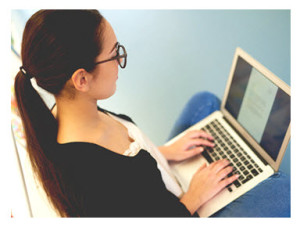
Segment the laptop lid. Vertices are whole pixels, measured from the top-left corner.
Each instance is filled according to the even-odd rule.
[[[244,138],[269,164],[277,172],[290,138],[290,87],[262,65],[241,49],[237,47],[234,57],[224,96],[221,106],[221,110],[227,120]]]

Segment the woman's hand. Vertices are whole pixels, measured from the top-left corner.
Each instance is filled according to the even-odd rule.
[[[191,214],[193,214],[206,202],[219,192],[225,187],[235,181],[240,176],[236,174],[230,177],[226,176],[233,170],[232,166],[228,166],[230,162],[224,159],[215,162],[208,166],[205,164],[200,167],[194,175],[191,181],[188,191],[183,196],[180,201],[187,207]]]
[[[188,132],[183,136],[173,143],[167,146],[163,146],[159,147],[158,148],[163,155],[164,155],[167,160],[174,161],[181,161],[189,158],[201,153],[204,149],[203,146],[207,146],[212,147],[215,145],[212,143],[213,137],[207,133],[201,130],[194,130]]]

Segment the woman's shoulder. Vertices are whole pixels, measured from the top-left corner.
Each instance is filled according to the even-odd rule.
[[[104,113],[108,113],[121,118],[128,121],[134,123],[135,125],[135,122],[128,116],[124,114],[118,114],[111,111],[109,111],[105,109],[101,108],[98,106],[98,110],[104,112]]]
[[[104,162],[105,165],[114,162],[119,162],[119,164],[124,163],[129,163],[137,159],[143,159],[147,156],[148,152],[142,149],[134,156],[128,156],[114,152],[100,145],[88,142],[70,142],[63,144],[57,144],[55,151],[56,160],[59,160],[60,162],[77,163],[75,162],[86,163],[91,163],[89,164]]]
[[[103,156],[111,156],[112,151],[110,151],[104,147],[94,143],[89,142],[75,141],[77,142],[58,143],[55,145],[57,156],[65,157],[68,156],[72,156],[72,159],[77,158],[84,158],[82,157],[92,158],[96,156],[100,157]]]
[[[121,118],[128,121],[134,123],[135,125],[135,122],[128,116],[124,114],[118,114],[111,111],[109,111],[105,109],[101,108],[98,106],[97,105],[98,110],[105,113],[109,113],[113,115]],[[53,108],[50,108],[51,113],[55,116],[56,116],[57,109],[56,107],[56,103],[54,103],[52,107]]]

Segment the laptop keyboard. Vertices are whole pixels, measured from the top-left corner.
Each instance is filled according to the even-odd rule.
[[[246,152],[216,119],[201,129],[201,130],[205,131],[214,137],[214,142],[215,146],[213,148],[209,147],[206,147],[205,151],[202,153],[209,163],[222,159],[226,159],[230,161],[230,165],[233,166],[233,171],[227,176],[229,177],[235,174],[239,174],[241,176],[230,185],[226,186],[230,193],[233,189],[232,184],[237,188],[244,184],[258,175],[263,171],[255,162]]]

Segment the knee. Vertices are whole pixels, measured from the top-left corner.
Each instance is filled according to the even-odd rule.
[[[193,95],[189,102],[195,104],[205,104],[209,106],[214,106],[215,108],[219,108],[220,106],[220,100],[216,95],[212,93],[207,91],[202,91],[204,92],[199,92]]]
[[[287,174],[281,171],[279,171],[275,173],[268,179],[273,180],[279,181],[283,184],[290,185],[290,175]]]

